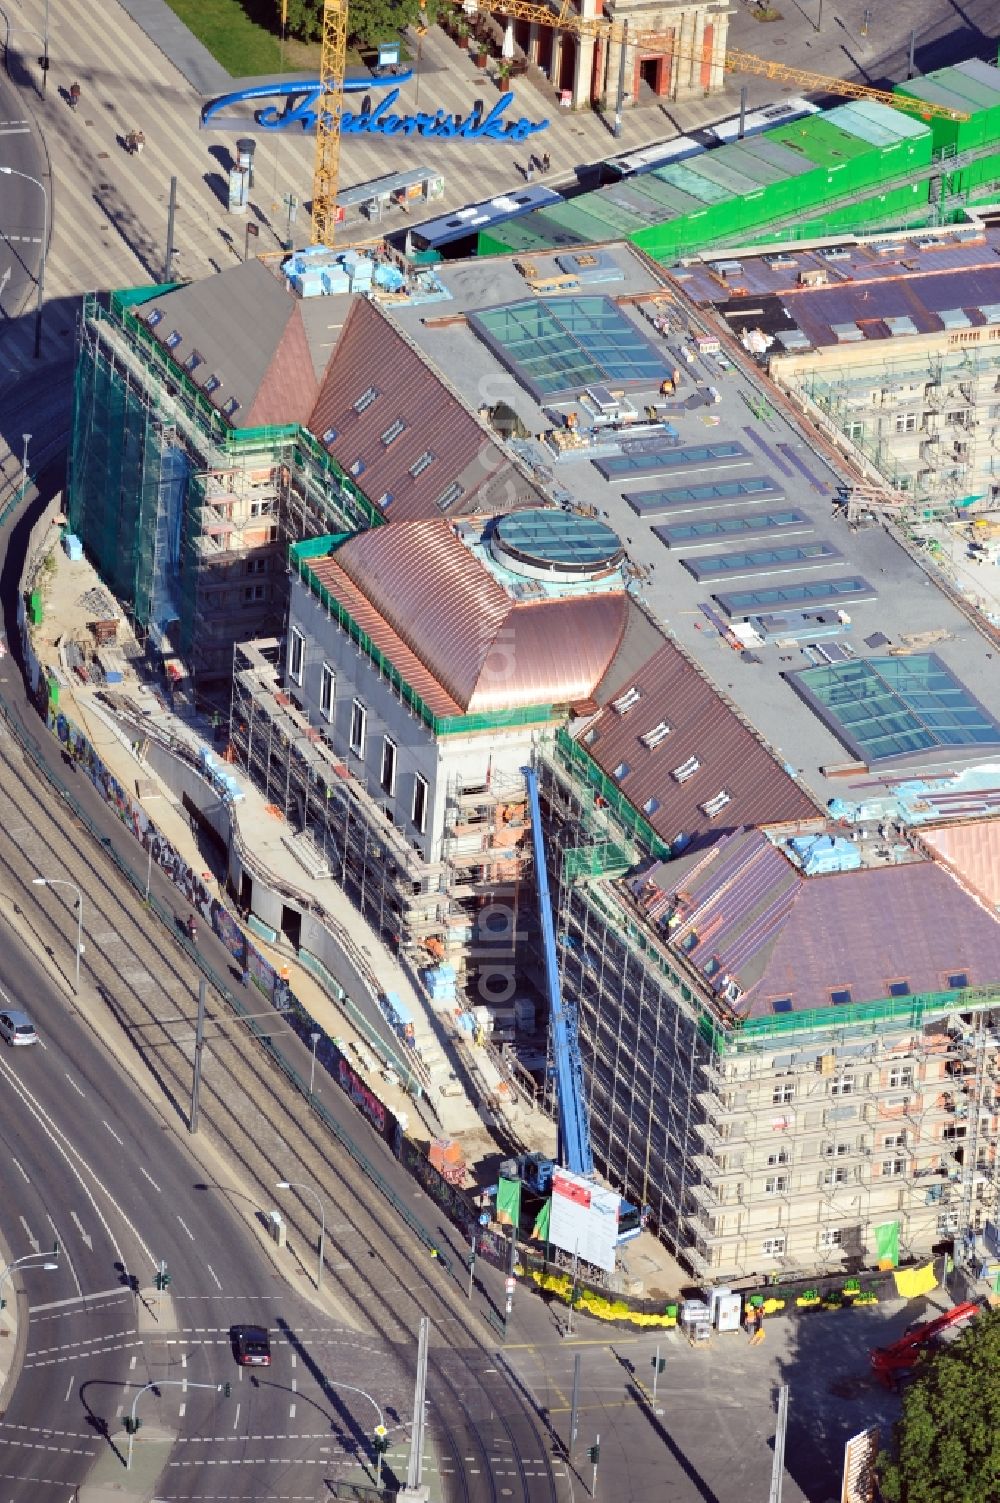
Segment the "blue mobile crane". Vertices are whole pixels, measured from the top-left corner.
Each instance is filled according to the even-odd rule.
[[[559,1159],[568,1171],[589,1179],[595,1175],[575,1008],[566,1003],[562,994],[540,806],[537,773],[527,766],[523,770],[527,788],[535,862],[536,886],[544,956],[546,987],[558,1097]],[[554,1165],[544,1156],[534,1152],[517,1160],[518,1175],[529,1188],[541,1193],[549,1193]],[[638,1235],[642,1219],[637,1208],[622,1199],[619,1211],[619,1243]]]

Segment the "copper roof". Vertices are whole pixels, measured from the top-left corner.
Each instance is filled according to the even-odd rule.
[[[310,560],[310,567],[315,576],[344,608],[377,648],[436,716],[460,715],[463,709],[445,690],[333,559],[329,558]]]
[[[343,468],[354,477],[366,495],[393,521],[482,512],[505,511],[544,500],[425,358],[373,302],[357,297],[352,303],[307,425]]]
[[[969,822],[937,828],[926,826],[919,831],[921,841],[941,858],[959,877],[962,881],[993,907],[1000,907],[1000,822],[994,819]]]
[[[588,698],[605,672],[623,635],[628,597],[621,591],[521,601],[512,598],[444,520],[406,522],[373,529],[348,540],[332,558],[309,561],[314,574],[355,615],[361,608],[408,653],[409,669],[383,648],[410,683],[430,703],[430,697],[410,677],[419,663],[425,681],[429,676],[454,707],[440,713],[487,712],[541,704],[567,704]],[[375,641],[382,646],[374,625],[365,625]],[[351,585],[353,606],[340,593]]]
[[[674,642],[666,641],[624,684],[617,684],[614,697],[580,739],[595,761],[666,842],[674,847],[682,836],[694,846],[737,827],[818,818],[819,808]],[[729,796],[713,816],[701,807],[724,793]],[[652,748],[642,741],[644,734],[657,738]]]

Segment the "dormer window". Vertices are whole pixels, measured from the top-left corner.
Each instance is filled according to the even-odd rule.
[[[211,394],[221,387],[223,381],[215,374],[210,374],[204,384],[203,390],[207,394]]]
[[[154,308],[148,315],[146,320],[147,324],[150,328],[155,328],[162,320],[164,315],[162,310],[158,308]]]
[[[335,442],[338,436],[338,430],[334,427],[328,427],[322,434],[321,442],[327,446]]]
[[[657,725],[642,735],[640,739],[647,748],[652,749],[659,745],[671,732],[672,728],[667,721],[661,720]]]
[[[682,783],[693,777],[700,767],[700,763],[697,757],[692,756],[679,766],[673,770],[672,775],[677,782]]]
[[[203,356],[195,348],[183,363],[183,367],[187,372],[191,373],[204,362]]]
[[[355,412],[360,416],[375,401],[379,394],[378,388],[374,386],[369,386],[353,404]]]
[[[231,397],[226,402],[222,410],[227,417],[232,417],[240,408],[240,403],[235,397]]]
[[[176,348],[180,343],[182,339],[181,333],[175,329],[167,337],[165,341],[165,345],[167,349],[172,350]]]
[[[398,419],[393,423],[381,435],[381,442],[386,447],[390,446],[406,429],[406,423],[402,419]]]
[[[612,702],[613,707],[619,715],[625,715],[638,703],[641,697],[641,691],[637,686],[633,685],[622,695]]]
[[[712,798],[699,806],[708,818],[715,818],[731,800],[730,794],[723,789]]]

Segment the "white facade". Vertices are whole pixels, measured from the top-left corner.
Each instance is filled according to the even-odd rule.
[[[454,835],[447,808],[449,794],[491,785],[511,785],[521,780],[521,769],[528,761],[539,725],[439,736],[402,700],[392,685],[301,580],[292,579],[285,671],[289,692],[349,770],[429,864],[443,860],[446,837],[452,854],[463,837]],[[469,833],[470,851],[482,845],[481,836]]]

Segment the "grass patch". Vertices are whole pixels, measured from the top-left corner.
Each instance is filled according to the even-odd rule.
[[[279,37],[249,18],[239,0],[166,0],[170,8],[212,55],[233,77],[314,72],[319,74],[320,44],[306,44],[293,40],[286,41],[283,51]]]

